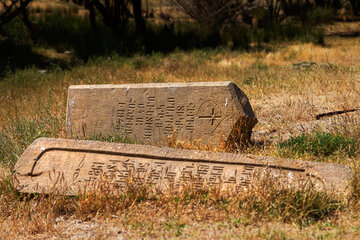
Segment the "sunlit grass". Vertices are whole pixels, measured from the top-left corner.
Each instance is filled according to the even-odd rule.
[[[212,224],[220,228],[224,225],[230,225],[228,231],[235,233],[248,225],[260,224],[264,221],[270,221],[283,224],[292,223],[300,227],[310,226],[329,218],[334,217],[347,205],[346,201],[331,194],[317,191],[310,182],[304,182],[300,187],[292,188],[281,188],[276,181],[265,177],[247,189],[243,189],[242,195],[235,191],[221,191],[215,186],[204,186],[201,191],[190,183],[185,184],[181,191],[166,189],[161,190],[148,185],[138,186],[128,183],[124,189],[115,189],[106,181],[101,182],[94,189],[83,192],[74,197],[58,195],[56,191],[52,194],[46,195],[36,195],[21,194],[13,189],[11,179],[4,179],[0,181],[0,219],[6,220],[0,227],[3,236],[20,236],[15,234],[14,229],[21,227],[23,236],[31,235],[38,236],[45,233],[49,236],[56,235],[58,219],[77,219],[81,222],[93,221],[95,222],[115,218],[120,227],[139,236],[145,232],[147,236],[152,229],[152,237],[183,237],[190,233],[201,237],[201,233],[196,233],[196,224]],[[99,228],[96,233],[101,233]]]
[[[81,232],[82,224],[95,224],[91,237],[100,239],[120,235],[135,239],[144,238],[182,238],[216,239],[220,238],[279,239],[357,239],[359,226],[359,198],[360,194],[359,173],[359,134],[346,121],[340,128],[329,133],[322,129],[312,129],[307,126],[316,123],[315,114],[336,110],[359,108],[360,84],[360,38],[325,38],[325,46],[295,41],[276,44],[263,44],[262,48],[253,47],[248,51],[233,51],[225,46],[220,48],[185,51],[179,50],[169,53],[138,54],[125,57],[115,53],[104,56],[90,58],[86,64],[75,57],[71,51],[66,53],[38,46],[34,49],[36,53],[48,59],[60,59],[71,67],[65,68],[57,61],[51,61],[51,67],[42,68],[37,66],[7,72],[0,82],[0,238],[10,239],[57,236],[68,238],[74,232]],[[149,188],[134,188],[121,192],[110,192],[99,189],[91,193],[70,197],[55,195],[24,195],[13,189],[11,173],[17,160],[28,145],[38,137],[64,137],[66,102],[68,87],[75,84],[109,84],[165,82],[196,82],[201,81],[233,81],[247,94],[259,121],[255,129],[254,145],[241,152],[246,153],[343,163],[352,166],[354,173],[351,196],[345,199],[338,199],[330,194],[315,191],[310,184],[299,190],[294,189],[286,190],[277,188],[275,183],[268,181],[256,186],[246,192],[219,192],[214,189],[199,191],[190,188],[183,192],[163,192]],[[224,146],[209,147],[198,142],[180,141],[171,135],[163,144],[168,147],[215,151],[225,151]],[[92,136],[88,139],[104,141],[133,143],[130,139],[120,136]],[[287,154],[281,156],[276,145],[283,142],[282,148]]]

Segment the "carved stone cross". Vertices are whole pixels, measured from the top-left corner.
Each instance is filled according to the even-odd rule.
[[[257,120],[247,97],[233,82],[202,82],[200,83],[174,83],[107,85],[94,85],[70,86],[67,107],[67,137],[73,137],[97,135],[125,135],[139,143],[158,144],[166,141],[168,136],[176,133],[176,138],[180,140],[195,140],[204,144],[215,145],[221,144],[225,141],[230,146],[235,138],[236,146],[250,141],[252,129],[256,125]]]
[[[221,119],[221,116],[216,115],[215,110],[216,109],[212,108],[212,112],[207,116],[199,116],[200,119],[209,119],[211,123],[212,127],[214,125],[214,121],[217,119]]]

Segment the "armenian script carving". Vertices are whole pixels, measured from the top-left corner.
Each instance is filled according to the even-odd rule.
[[[257,177],[267,174],[287,184],[292,182],[296,183],[310,179],[319,189],[333,188],[345,191],[351,178],[351,167],[341,165],[299,161],[269,157],[208,152],[154,147],[140,145],[107,143],[91,141],[84,141],[64,139],[47,139],[43,138],[36,141],[27,149],[16,164],[14,173],[17,189],[28,192],[36,191],[43,192],[48,192],[62,184],[66,187],[66,194],[73,194],[90,185],[96,184],[100,181],[105,180],[115,187],[120,189],[127,186],[142,185],[153,185],[157,187],[171,187],[176,189],[186,184],[190,184],[198,189],[207,186],[216,186],[222,188],[231,188],[239,191],[255,183],[258,179]]]
[[[195,113],[196,107],[195,103],[191,102],[184,104],[177,102],[175,97],[169,97],[166,102],[158,102],[155,96],[147,97],[146,102],[138,101],[131,98],[129,101],[119,102],[113,109],[112,119],[114,130],[123,132],[127,135],[130,136],[134,135],[133,129],[142,134],[136,136],[149,141],[154,136],[154,132],[165,136],[173,133],[173,131],[179,132],[183,131],[189,134],[193,133],[194,129],[195,119],[196,118]],[[221,116],[217,116],[219,119]],[[201,116],[197,118],[202,118]]]
[[[110,181],[115,187],[124,188],[130,176],[133,183],[141,185],[145,184],[150,185],[156,185],[160,184],[171,185],[177,189],[181,183],[190,182],[197,188],[201,188],[205,183],[209,186],[218,184],[224,185],[231,184],[235,187],[246,187],[250,185],[254,174],[266,168],[265,166],[257,166],[237,164],[238,165],[230,165],[222,163],[215,164],[205,162],[201,163],[185,162],[176,162],[160,160],[151,160],[139,158],[123,157],[120,156],[116,157],[112,156],[102,160],[96,160],[94,156],[86,155],[88,164],[82,166],[79,173],[78,168],[74,169],[73,180],[78,183],[81,182],[88,183],[105,179]],[[276,169],[277,173],[279,177],[287,177],[289,172],[299,177],[304,174],[304,169],[298,169],[286,170]],[[83,175],[83,179],[78,180],[79,175]]]
[[[250,141],[251,132],[257,120],[246,95],[232,82],[217,82],[215,83],[181,83],[147,84],[107,85],[95,85],[71,86],[69,90],[67,116],[67,131],[68,137],[98,135],[124,135],[138,143],[148,143],[153,144],[164,143],[170,135],[180,140],[195,140],[207,144],[222,144],[230,139],[236,139],[245,144]]]

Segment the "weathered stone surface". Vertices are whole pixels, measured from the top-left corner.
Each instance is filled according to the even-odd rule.
[[[240,191],[254,182],[259,173],[267,172],[281,181],[293,182],[297,183],[303,180],[312,180],[318,189],[335,191],[341,193],[346,193],[350,191],[349,184],[352,174],[351,168],[344,165],[299,161],[269,157],[200,151],[163,148],[150,146],[107,143],[102,142],[59,139],[50,139],[42,138],[37,140],[27,148],[15,166],[15,175],[17,189],[24,192],[38,192],[47,193],[60,186],[65,187],[64,194],[76,194],[81,189],[105,178],[115,187],[124,187],[128,182],[129,176],[132,177],[132,184],[152,184],[158,187],[166,187],[181,188],[184,182],[192,181],[193,186],[200,188],[205,184],[218,186],[222,188],[230,187]]]
[[[128,136],[138,142],[155,144],[163,142],[167,137],[175,132],[178,139],[183,140],[198,140],[206,144],[217,144],[225,142],[231,147],[235,144],[244,144],[250,140],[252,127],[258,122],[246,95],[232,82],[203,82],[199,83],[172,83],[148,84],[100,85],[70,86],[69,90],[67,112],[67,136],[86,136],[98,134],[106,135],[121,134]]]

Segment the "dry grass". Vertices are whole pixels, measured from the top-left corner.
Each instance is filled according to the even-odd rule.
[[[257,226],[262,224],[280,226],[285,229],[290,228],[289,223],[295,224],[295,231],[299,231],[300,227],[312,227],[322,221],[329,221],[338,217],[347,201],[322,192],[317,192],[311,183],[306,182],[295,188],[279,188],[278,182],[269,178],[265,178],[240,193],[231,190],[221,192],[215,187],[211,188],[205,187],[200,191],[191,184],[186,184],[181,191],[155,189],[150,186],[134,186],[130,184],[123,190],[113,189],[106,181],[101,183],[93,190],[80,194],[76,197],[67,197],[56,194],[44,195],[20,195],[13,190],[9,181],[2,181],[0,187],[0,219],[4,220],[0,227],[0,237],[7,239],[34,239],[55,237],[55,239],[70,238],[81,239],[85,238],[100,239],[111,237],[120,237],[136,239],[141,237],[160,238],[209,238],[214,239],[225,236],[241,236],[253,238],[263,237],[267,234],[289,234],[285,231],[281,232],[254,231]],[[253,229],[247,233],[241,232],[246,229]]]
[[[360,90],[360,76],[359,72],[360,58],[360,38],[348,39],[331,38],[327,40],[328,47],[317,46],[310,44],[282,44],[278,46],[269,46],[269,50],[263,50],[250,52],[210,51],[177,52],[164,56],[159,55],[134,57],[129,59],[104,59],[67,71],[41,74],[38,69],[22,70],[0,82],[0,126],[4,124],[5,119],[15,116],[35,116],[42,105],[50,103],[50,112],[59,114],[59,109],[65,109],[67,90],[69,85],[73,84],[124,83],[220,81],[233,81],[247,94],[260,121],[255,130],[268,132],[281,129],[288,132],[296,125],[312,121],[317,113],[352,108],[359,108],[358,98]],[[307,67],[294,65],[300,62],[314,62],[318,65]]]
[[[360,38],[327,38],[325,47],[295,42],[264,46],[264,50],[255,50],[248,52],[238,52],[226,50],[199,50],[188,52],[175,52],[168,55],[135,56],[131,58],[110,57],[99,58],[65,71],[52,70],[42,74],[37,67],[19,71],[8,75],[0,81],[0,135],[2,157],[14,162],[33,138],[40,136],[62,137],[68,86],[74,84],[83,84],[216,81],[233,81],[247,94],[260,123],[254,128],[256,144],[245,151],[260,155],[278,155],[276,142],[323,127],[315,118],[316,114],[329,111],[354,108],[359,108],[360,84]],[[55,195],[21,195],[12,188],[9,172],[14,163],[7,163],[0,172],[0,239],[105,239],[138,238],[258,239],[358,239],[360,227],[359,184],[359,171],[355,174],[353,197],[333,202],[337,198],[308,189],[300,193],[294,190],[281,192],[271,184],[261,184],[243,193],[208,191],[196,192],[189,189],[183,192],[168,192],[150,191],[145,188],[132,189],[112,195],[97,192],[72,198]],[[306,159],[347,163],[359,170],[359,153],[352,157],[339,154],[329,158],[320,159],[313,156],[302,156]],[[222,151],[224,147],[210,148],[199,143],[181,142],[174,138],[170,138],[167,145],[172,147]],[[352,128],[354,124],[344,121],[340,124],[346,137],[359,137],[359,130]],[[324,209],[323,216],[306,218],[307,213]],[[38,49],[39,53],[47,54],[53,51]],[[317,64],[297,64],[302,62],[314,62]],[[304,201],[297,205],[299,195]]]

